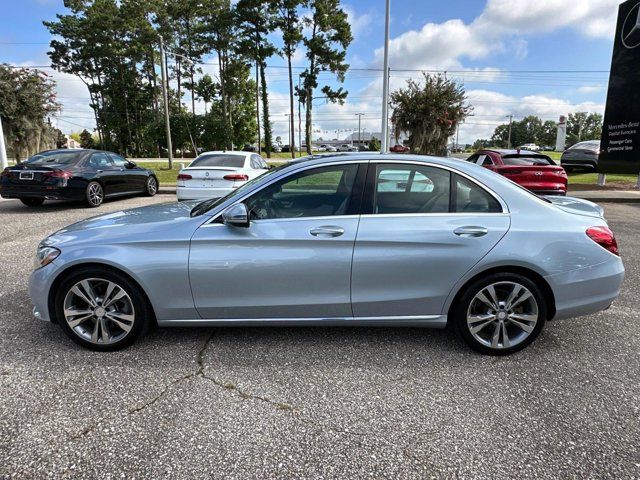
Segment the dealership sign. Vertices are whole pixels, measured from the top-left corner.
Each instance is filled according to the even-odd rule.
[[[628,0],[619,6],[617,25],[604,120],[598,169],[602,173],[640,173],[640,0]]]

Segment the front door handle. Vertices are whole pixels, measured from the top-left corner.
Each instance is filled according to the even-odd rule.
[[[103,170],[99,170],[101,169],[97,170],[97,173],[103,173]]]
[[[319,227],[313,228],[310,230],[310,234],[317,237],[329,238],[330,237],[336,237],[340,236],[344,234],[344,229],[340,227],[336,226],[321,226]]]
[[[454,234],[463,237],[482,237],[488,233],[488,229],[484,227],[474,226],[464,226],[458,228],[454,230]]]

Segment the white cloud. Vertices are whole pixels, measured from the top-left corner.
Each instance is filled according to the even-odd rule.
[[[577,89],[581,93],[588,94],[601,92],[604,88],[603,86],[593,85],[585,85],[587,86],[582,86]]]
[[[354,9],[354,8],[346,4],[343,8],[347,15],[348,21],[350,23],[353,36],[357,38],[367,31],[370,27],[372,23],[373,19],[373,15],[371,13],[357,14]]]

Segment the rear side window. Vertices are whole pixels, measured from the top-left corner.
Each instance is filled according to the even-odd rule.
[[[114,166],[114,162],[108,154],[103,152],[93,153],[88,163],[88,166],[96,168],[109,168]]]
[[[251,164],[251,168],[256,169],[267,169],[268,167],[263,159],[258,155],[252,155],[251,158],[250,162]]]
[[[553,165],[555,164],[550,158],[545,156],[533,156],[527,157],[519,156],[515,157],[509,156],[503,156],[502,159],[505,165],[527,166],[538,165]]]
[[[428,213],[443,213],[449,211],[450,173],[446,170],[428,166],[392,164],[377,164],[376,169],[376,180],[373,204],[373,214]]]
[[[454,175],[454,211],[458,213],[498,213],[502,212],[502,208],[498,201],[486,191],[474,183],[458,175]]]
[[[192,167],[219,167],[242,168],[244,167],[245,159],[246,157],[242,155],[214,154],[207,155],[202,155],[195,159],[189,166]]]

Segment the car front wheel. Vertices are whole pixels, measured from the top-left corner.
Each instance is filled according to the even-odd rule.
[[[64,333],[76,343],[89,349],[99,351],[115,351],[128,346],[145,333],[150,322],[150,311],[144,296],[139,287],[124,275],[111,270],[99,268],[87,268],[76,271],[64,279],[57,291],[55,299],[56,317]]]
[[[452,318],[464,340],[475,350],[483,354],[496,355],[506,355],[521,350],[533,342],[540,333],[546,320],[547,308],[544,296],[536,284],[523,275],[507,273],[499,273],[490,275],[473,283],[460,298],[452,313]]]

